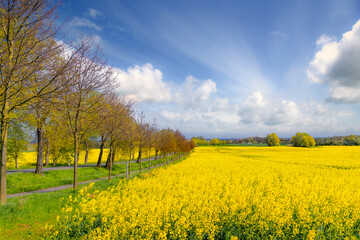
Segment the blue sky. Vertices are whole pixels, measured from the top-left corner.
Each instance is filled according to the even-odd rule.
[[[69,40],[76,42],[82,33],[93,36],[117,74],[120,94],[136,100],[136,111],[144,111],[149,119],[156,118],[159,126],[179,129],[188,137],[202,135],[206,137],[235,138],[250,136],[263,136],[274,131],[281,137],[290,137],[298,131],[308,132],[314,136],[324,136],[360,134],[360,2],[356,0],[320,1],[301,0],[295,1],[263,1],[257,0],[239,1],[231,0],[203,1],[89,0],[64,0],[59,9],[60,19],[68,18],[67,31]]]

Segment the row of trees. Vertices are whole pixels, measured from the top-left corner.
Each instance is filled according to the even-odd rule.
[[[321,138],[317,138],[315,139],[316,143],[316,145],[320,146],[329,145],[342,146],[340,145],[355,146],[360,145],[360,136],[351,134],[352,135],[346,136],[338,136]]]
[[[313,137],[306,133],[297,132],[296,135],[291,137],[290,144],[291,142],[293,146],[298,147],[313,147],[316,145],[315,141]],[[266,138],[266,142],[268,146],[280,146],[280,140],[276,133],[270,133],[272,134],[268,134]]]
[[[297,134],[290,139],[289,143],[292,144],[297,147],[307,147],[322,146],[326,145],[329,146],[340,146],[344,145],[349,146],[355,146],[360,145],[360,136],[351,134],[352,135],[346,136],[336,136],[332,137],[318,138],[314,139],[313,137],[306,133],[304,133],[298,132]],[[280,142],[282,142],[275,133],[272,133],[267,135],[266,140],[267,145],[272,146],[276,146],[280,145]]]
[[[142,151],[155,150],[156,155],[161,152],[164,156],[178,152],[189,152],[193,146],[180,132],[169,129],[158,130],[155,123],[146,123],[144,114],[135,115],[133,108],[133,102],[119,96],[114,90],[118,87],[115,82],[115,74],[105,60],[100,49],[91,38],[82,37],[78,45],[65,44],[62,40],[61,27],[55,25],[57,5],[53,5],[53,1],[39,0],[0,0],[0,9],[0,118],[1,152],[0,167],[1,171],[0,184],[0,201],[6,203],[6,168],[9,149],[12,154],[23,150],[21,141],[24,141],[24,126],[31,126],[36,129],[37,149],[37,158],[36,173],[42,174],[45,152],[45,165],[49,165],[49,157],[51,152],[54,165],[62,154],[72,152],[74,168],[74,188],[77,189],[77,169],[80,146],[85,144],[87,153],[89,148],[89,138],[100,138],[100,154],[98,163],[100,167],[104,147],[108,144],[109,152],[106,166],[110,169],[118,151],[126,149],[131,157],[136,146],[139,150],[138,159],[141,163]],[[13,155],[15,161],[19,155]]]
[[[201,136],[192,138],[196,145],[202,146],[211,145],[239,144],[260,144],[265,143],[269,146],[290,145],[301,147],[308,147],[328,145],[332,145],[339,146],[343,145],[350,146],[355,146],[360,145],[360,136],[352,134],[348,136],[339,136],[319,138],[314,138],[308,134],[299,132],[291,138],[279,138],[275,133],[267,134],[266,138],[260,137],[252,137],[235,139],[231,139],[221,140],[216,138],[208,140]]]

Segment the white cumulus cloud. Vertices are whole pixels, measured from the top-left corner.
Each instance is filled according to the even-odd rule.
[[[338,103],[360,103],[360,19],[352,28],[352,30],[343,34],[341,40],[337,41],[333,38],[323,35],[317,40],[318,45],[321,45],[321,49],[316,53],[314,59],[311,61],[307,70],[307,75],[310,80],[317,83],[325,83],[330,84],[330,96],[327,101]]]
[[[245,103],[241,105],[239,111],[239,115],[243,123],[255,123],[265,125],[293,124],[297,119],[299,115],[299,111],[298,107],[294,102],[287,100],[282,100],[271,98],[266,98],[259,92],[255,92],[253,95],[249,96]]]
[[[137,65],[130,67],[126,70],[116,69],[117,74],[117,79],[120,84],[119,91],[127,97],[133,99],[138,102],[167,102],[171,100],[171,90],[169,84],[162,80],[162,74],[160,70],[155,68],[149,63],[142,66]]]
[[[337,41],[336,40],[336,38],[331,36],[329,36],[325,34],[324,34],[320,36],[316,42],[317,45],[320,46],[327,44],[331,42]]]
[[[202,81],[197,79],[192,76],[187,76],[182,87],[175,95],[174,101],[180,105],[186,107],[198,108],[210,105],[211,94],[217,92],[216,83],[210,79],[204,80]]]

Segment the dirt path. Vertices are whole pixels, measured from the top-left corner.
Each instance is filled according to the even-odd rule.
[[[12,194],[7,195],[7,199],[15,197],[27,195],[35,193],[45,193],[63,190],[69,188],[73,187],[73,184],[66,184],[68,185],[64,185],[50,188],[37,190],[25,192],[20,193]],[[98,181],[108,179],[108,177],[102,177],[104,178],[95,179],[82,182],[77,183],[80,185]],[[110,176],[112,177],[125,176],[125,173],[121,174]],[[131,173],[136,173],[141,171],[139,170],[135,170],[137,171],[131,171]],[[160,166],[158,165],[154,167],[151,167],[151,169],[159,167]],[[147,168],[142,171],[144,171],[148,170],[148,168]],[[159,165],[161,166],[166,165],[164,164]]]

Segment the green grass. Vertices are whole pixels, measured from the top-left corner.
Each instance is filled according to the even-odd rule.
[[[37,194],[32,194],[8,199],[7,204],[0,206],[0,240],[5,239],[39,239],[45,231],[45,225],[51,225],[56,223],[56,216],[60,214],[61,209],[64,205],[62,198],[67,198],[71,195],[75,198],[79,192],[71,189],[67,189],[61,191]],[[94,183],[94,186],[89,191],[90,193],[98,190],[100,191],[108,189],[110,187],[118,185],[120,181],[124,176],[113,177],[110,183],[106,180],[102,180]],[[137,177],[141,177],[140,172],[133,172],[128,181],[122,181],[122,184],[126,184],[131,178]],[[162,166],[165,167],[175,164],[187,158],[183,156],[183,158],[168,165]],[[135,170],[139,168],[139,164],[132,163],[132,169]],[[113,168],[119,167],[118,171],[125,167],[124,165],[117,165]],[[85,186],[89,185],[87,184],[79,186],[79,190]],[[19,183],[19,178],[16,182],[20,185],[26,182]],[[143,167],[149,166],[144,162],[143,162]],[[102,168],[102,170],[96,169],[100,172],[107,169]],[[144,172],[149,171],[144,168]],[[59,172],[65,170],[54,171],[55,172]],[[46,174],[43,178],[47,178]],[[83,172],[85,177],[86,172]],[[37,176],[41,179],[42,176]],[[78,169],[82,171],[84,169]]]
[[[31,191],[53,187],[65,185],[73,183],[73,169],[69,169],[67,170],[62,170],[44,171],[44,174],[42,175],[31,173],[12,173],[7,175],[7,194],[12,194]],[[80,182],[107,177],[109,170],[104,167],[96,168],[98,167],[87,167],[85,168],[78,168],[78,182]],[[124,174],[126,166],[125,164],[115,164],[112,169],[112,175]],[[140,169],[140,164],[136,163],[131,163],[131,171],[136,171]],[[142,169],[148,168],[149,164],[147,160],[143,160],[142,165]],[[154,160],[150,163],[154,166]]]
[[[41,234],[45,231],[45,224],[51,225],[56,222],[56,217],[60,212],[63,205],[62,198],[66,198],[71,195],[75,197],[79,192],[71,189],[66,189],[66,190],[48,193],[34,194],[8,199],[6,205],[0,207],[0,239],[38,239]],[[106,179],[95,183],[91,191],[100,190],[104,190],[119,183],[119,181],[124,177],[116,177],[109,183]],[[83,186],[79,186],[80,190]]]

